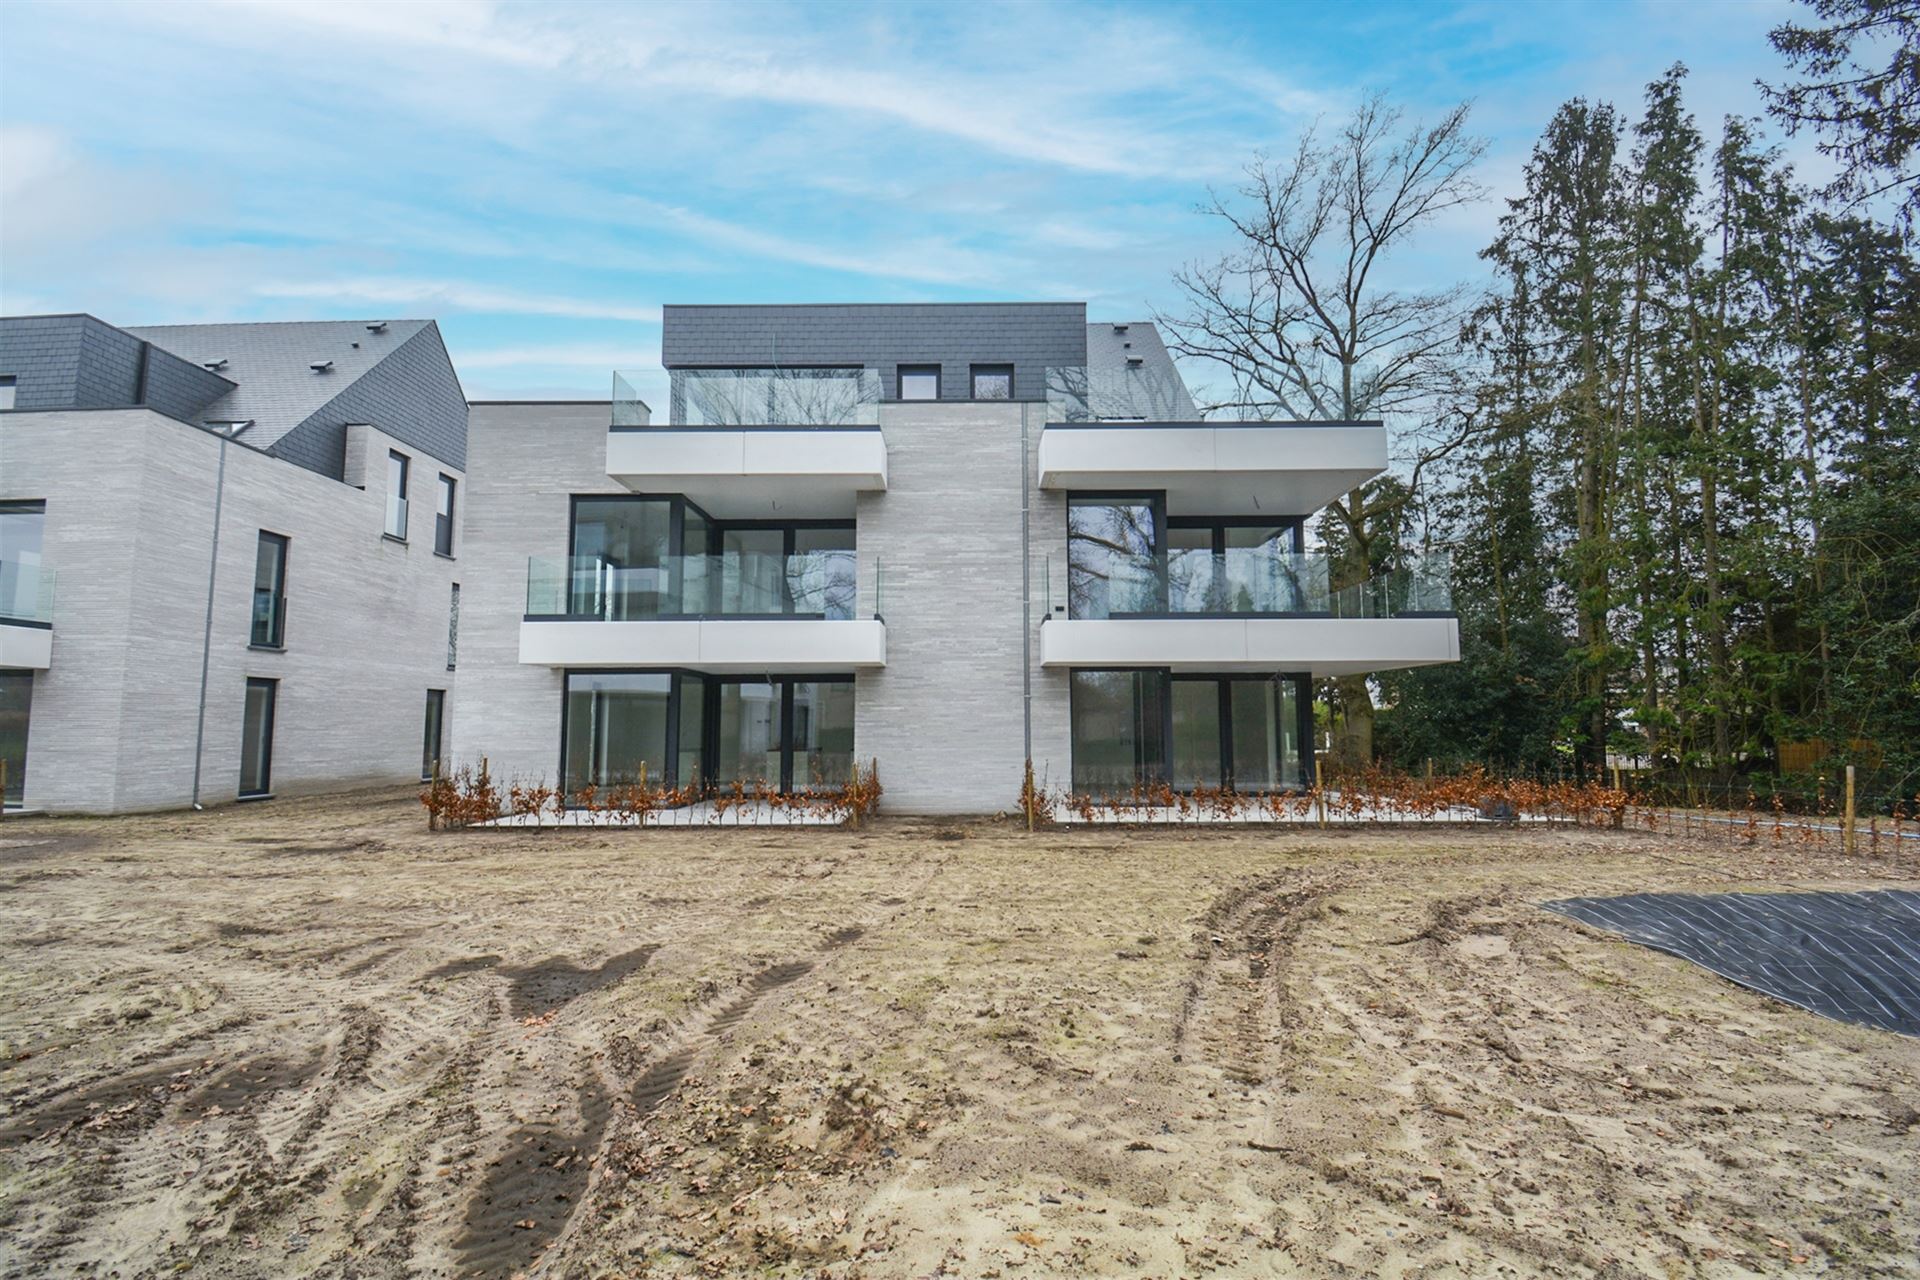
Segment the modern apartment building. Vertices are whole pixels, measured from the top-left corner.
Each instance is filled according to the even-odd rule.
[[[1388,464],[1381,423],[1203,422],[1152,324],[1087,322],[1083,303],[812,306],[667,306],[662,339],[671,397],[662,423],[617,374],[609,401],[473,404],[463,564],[468,599],[452,751],[462,762],[487,757],[494,776],[564,784],[758,780],[788,788],[844,781],[857,761],[877,760],[893,812],[991,812],[1016,806],[1026,760],[1049,785],[1112,795],[1140,783],[1270,789],[1302,787],[1312,776],[1311,678],[1458,660],[1458,635],[1442,571],[1423,563],[1333,591],[1325,559],[1305,549],[1305,521]]]
[[[155,809],[418,778],[437,753],[454,679],[468,409],[434,322],[413,320],[117,328],[85,314],[0,319],[0,750],[7,762],[7,804],[57,812]]]

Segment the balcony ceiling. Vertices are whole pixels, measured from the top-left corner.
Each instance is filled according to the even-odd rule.
[[[1043,432],[1040,447],[1040,485],[1051,490],[1165,489],[1169,513],[1183,514],[1306,516],[1385,470],[1387,457],[1385,430],[1379,423],[1050,423]]]
[[[614,480],[639,493],[682,492],[717,519],[848,518],[854,516],[857,493],[887,488],[887,457],[883,433],[871,426],[837,430],[826,428],[680,428],[662,426],[610,431],[607,438],[607,471]]]
[[[1176,618],[1073,620],[1051,617],[1041,628],[1042,665],[1049,668],[1164,667],[1177,672],[1305,672],[1317,677],[1341,676],[1459,661],[1458,620],[1449,616],[1378,619],[1299,618]]]

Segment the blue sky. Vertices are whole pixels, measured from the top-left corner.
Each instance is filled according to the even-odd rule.
[[[1799,10],[1784,0],[1680,4],[833,4],[195,3],[13,3],[0,7],[0,312],[89,311],[122,325],[212,320],[427,316],[439,319],[470,397],[604,396],[612,369],[634,370],[643,395],[661,404],[658,309],[663,302],[1086,299],[1093,319],[1139,318],[1175,302],[1168,273],[1225,248],[1217,226],[1194,211],[1211,187],[1227,191],[1256,149],[1285,153],[1317,116],[1336,117],[1377,88],[1417,116],[1472,97],[1475,126],[1492,144],[1479,176],[1498,195],[1513,193],[1532,142],[1560,101],[1579,93],[1635,108],[1644,84],[1677,59],[1691,66],[1690,105],[1710,133],[1725,112],[1759,113],[1754,78],[1781,76],[1765,31]],[[1406,284],[1472,279],[1499,209],[1494,198],[1434,226],[1394,270]]]

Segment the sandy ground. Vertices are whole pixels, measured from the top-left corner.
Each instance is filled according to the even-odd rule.
[[[1920,1274],[1920,1041],[1825,1021],[1541,911],[1538,901],[1574,893],[1915,884],[1914,864],[1592,830],[1058,832],[884,819],[863,831],[428,832],[412,798],[385,795],[119,820],[8,820],[0,829],[0,1276],[497,1276],[1704,1276]]]

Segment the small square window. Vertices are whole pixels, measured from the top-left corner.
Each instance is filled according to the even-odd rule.
[[[903,401],[930,401],[940,399],[940,366],[931,364],[921,365],[902,364],[898,366],[898,398]]]
[[[1011,364],[976,364],[971,367],[971,397],[976,400],[1009,400],[1013,398],[1014,370]]]

